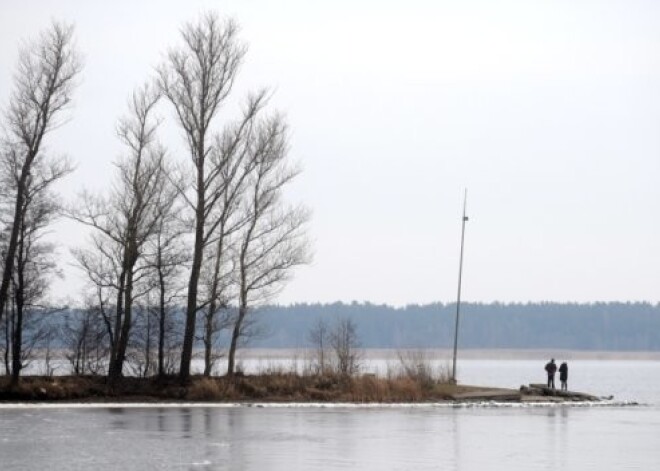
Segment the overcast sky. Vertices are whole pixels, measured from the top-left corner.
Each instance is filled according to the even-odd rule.
[[[455,300],[456,292],[463,188],[469,188],[463,299],[471,301],[557,301],[660,300],[660,2],[652,0],[386,1],[244,1],[0,1],[0,106],[7,105],[20,40],[36,36],[53,18],[74,23],[85,66],[69,123],[48,138],[48,151],[70,155],[78,169],[59,189],[70,201],[81,188],[105,189],[120,148],[113,127],[134,87],[149,79],[169,46],[177,44],[180,25],[209,9],[236,19],[250,48],[235,92],[238,99],[251,89],[269,85],[274,90],[273,106],[286,114],[291,127],[291,157],[303,164],[304,171],[288,194],[291,201],[303,201],[314,211],[310,230],[315,255],[313,264],[298,271],[278,302],[366,301],[399,305]],[[67,280],[57,283],[55,297],[78,297],[82,280],[69,264],[68,248],[84,242],[84,230],[70,222],[58,224],[56,233]],[[181,136],[173,126],[163,136],[173,158],[184,158]]]

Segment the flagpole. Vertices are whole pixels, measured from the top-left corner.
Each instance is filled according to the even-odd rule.
[[[467,188],[464,191],[464,200],[462,222],[461,242],[459,266],[457,300],[456,307],[455,330],[453,352],[452,381],[455,385],[457,383],[456,376],[457,348],[458,346],[458,336],[459,324],[460,310],[461,296],[462,274],[464,247],[465,224],[468,220],[466,213]]]

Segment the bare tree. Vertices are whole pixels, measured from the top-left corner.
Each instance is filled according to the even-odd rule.
[[[203,318],[202,332],[200,337],[204,347],[204,375],[209,377],[216,363],[222,356],[218,351],[218,339],[222,331],[229,329],[232,324],[230,305],[230,291],[232,287],[232,271],[224,269],[225,265],[224,254],[227,250],[220,253],[216,249],[209,258],[209,263],[204,266],[208,269],[202,271],[201,277],[202,291],[206,291],[207,300],[200,312]]]
[[[114,316],[115,312],[114,307],[110,299],[115,296],[120,287],[118,283],[121,263],[121,250],[115,244],[109,245],[104,237],[99,233],[91,235],[92,248],[78,248],[71,251],[77,263],[86,276],[91,289],[91,294],[87,293],[85,310],[95,312],[100,320],[111,348],[115,343]]]
[[[116,298],[111,355],[108,375],[111,385],[121,375],[129,341],[132,318],[132,310],[135,300],[148,292],[148,283],[142,283],[148,276],[147,264],[143,252],[148,241],[158,230],[160,221],[172,204],[173,193],[164,190],[166,183],[165,152],[156,139],[156,131],[159,123],[153,116],[154,108],[160,96],[147,85],[134,93],[130,102],[130,115],[119,122],[117,134],[128,150],[128,154],[117,162],[118,178],[108,198],[84,194],[82,208],[70,210],[70,216],[96,230],[97,234],[94,244],[101,254],[115,270],[111,284],[116,290]],[[79,264],[89,273],[89,254],[78,253]]]
[[[210,166],[220,177],[221,183],[216,192],[212,209],[208,216],[208,225],[215,230],[208,242],[208,255],[205,259],[201,276],[203,301],[201,305],[204,321],[202,340],[204,347],[204,375],[209,376],[215,361],[222,356],[214,352],[218,337],[221,331],[232,328],[234,321],[233,311],[230,307],[230,302],[236,295],[236,280],[234,275],[237,264],[238,233],[249,221],[249,214],[241,208],[249,182],[249,178],[256,165],[256,156],[252,149],[260,110],[256,108],[263,101],[263,93],[249,99],[243,118],[240,122],[227,126],[221,135],[216,136],[215,144],[209,155]]]
[[[330,344],[330,327],[323,318],[319,318],[309,331],[308,334],[308,339],[314,350],[314,371],[318,374],[323,375],[328,369],[328,352]]]
[[[45,332],[45,327],[35,330],[40,312],[45,313],[49,311],[43,306],[51,277],[56,273],[54,258],[55,245],[43,240],[49,228],[58,215],[60,204],[52,189],[54,183],[72,171],[72,167],[66,158],[52,158],[48,160],[41,159],[33,162],[31,175],[25,180],[18,229],[17,243],[13,263],[9,293],[13,298],[13,309],[9,312],[11,329],[10,337],[12,364],[11,370],[13,385],[18,382],[23,363],[29,356],[30,347],[34,345]],[[20,156],[11,149],[5,149],[0,162],[0,221],[13,221],[15,202],[21,176],[21,165]],[[0,240],[0,250],[3,254],[7,253],[9,240],[5,237]],[[24,330],[31,330],[31,335],[24,344]],[[30,313],[29,323],[27,318]]]
[[[199,288],[205,249],[210,245],[218,244],[217,232],[224,220],[222,214],[228,207],[221,208],[226,196],[232,193],[228,186],[237,188],[234,171],[244,168],[241,159],[231,160],[226,157],[236,155],[235,151],[248,137],[256,116],[266,102],[265,91],[250,98],[242,117],[232,129],[213,140],[214,123],[222,105],[229,95],[247,48],[237,39],[238,27],[232,20],[221,21],[216,14],[207,13],[196,23],[186,24],[182,30],[183,45],[169,52],[166,63],[159,70],[160,87],[173,106],[187,141],[192,165],[192,192],[179,188],[193,213],[191,224],[194,228],[194,242],[187,294],[186,321],[181,358],[180,377],[183,382],[189,378],[195,332],[196,317],[199,310],[218,300],[217,290],[211,289],[207,300],[199,300]],[[210,308],[206,311],[212,316],[216,309]],[[217,148],[218,144],[224,146],[222,150]]]
[[[177,220],[176,215],[177,208],[171,207],[163,213],[153,237],[150,241],[147,248],[151,274],[151,294],[156,298],[153,309],[157,311],[157,329],[158,333],[157,346],[157,372],[160,377],[173,370],[171,358],[174,344],[176,321],[172,316],[176,308],[175,301],[180,298],[183,288],[181,281],[181,276],[185,263],[188,259],[188,253],[183,245],[182,237],[183,229]]]
[[[59,213],[60,205],[50,190],[51,185],[66,174],[70,173],[72,169],[66,160],[51,161],[49,170],[40,169],[41,163],[35,164],[35,176],[28,181],[19,231],[12,290],[15,301],[15,320],[12,344],[12,383],[17,384],[23,364],[23,322],[26,311],[30,312],[33,318],[38,311],[43,311],[44,316],[50,310],[44,306],[50,280],[56,272],[54,257],[54,244],[42,240],[47,230]],[[31,339],[34,343],[37,337],[46,334],[33,332]]]
[[[86,305],[83,309],[72,310],[67,313],[65,325],[62,330],[62,337],[66,351],[66,357],[70,362],[74,375],[90,374],[97,375],[106,371],[110,348],[109,334],[106,325],[107,316],[104,312],[104,299],[99,303],[99,297],[92,296],[87,298]]]
[[[349,376],[358,372],[359,368],[359,351],[358,353],[359,342],[356,325],[351,319],[345,318],[338,320],[330,335],[330,342],[336,358],[336,363],[337,372],[343,375]]]
[[[37,40],[26,45],[21,51],[13,90],[8,108],[5,112],[6,131],[1,144],[3,155],[10,157],[10,165],[14,166],[12,173],[17,175],[15,193],[12,199],[14,204],[13,214],[8,223],[9,235],[4,257],[0,287],[0,320],[2,319],[12,278],[29,181],[35,174],[36,166],[43,158],[42,154],[43,140],[46,134],[62,122],[58,119],[70,103],[76,77],[81,68],[73,43],[73,27],[54,22]]]
[[[145,377],[150,376],[155,372],[158,365],[156,356],[157,352],[157,341],[158,333],[157,329],[158,323],[158,311],[152,306],[151,291],[134,308],[133,324],[131,328],[131,335],[129,343],[129,348],[126,355],[126,363],[129,370],[133,376]]]
[[[17,385],[23,370],[28,367],[41,351],[45,350],[45,373],[50,376],[54,370],[51,366],[51,343],[58,335],[58,329],[56,323],[51,322],[51,317],[57,315],[63,309],[30,304],[29,299],[23,306],[20,312],[17,307],[15,285],[10,290],[11,299],[10,306],[6,311],[6,315],[0,323],[0,330],[4,334],[0,339],[0,349],[4,362],[5,372],[11,376],[11,385]]]
[[[239,236],[237,255],[238,310],[234,323],[228,355],[227,375],[233,375],[235,366],[235,354],[244,331],[246,318],[251,308],[275,295],[288,279],[294,267],[308,262],[310,258],[305,230],[310,214],[306,207],[286,207],[282,197],[283,188],[294,179],[299,170],[288,165],[286,158],[288,150],[286,124],[281,116],[275,115],[259,121],[253,137],[247,144],[254,163],[250,176],[249,185],[243,203],[247,222],[242,226]]]

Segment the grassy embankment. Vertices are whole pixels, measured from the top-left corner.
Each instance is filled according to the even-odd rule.
[[[412,354],[407,356],[399,355],[399,364],[389,368],[385,377],[368,374],[345,375],[332,371],[321,374],[305,373],[301,374],[292,369],[268,368],[258,374],[214,377],[193,376],[187,385],[182,386],[175,376],[163,378],[148,378],[124,377],[111,389],[103,376],[80,376],[24,377],[17,386],[12,387],[8,377],[0,377],[0,401],[157,402],[186,401],[255,402],[381,402],[385,403],[406,402],[424,402],[446,400],[456,393],[474,391],[481,388],[453,385],[446,368],[434,368],[424,355]]]
[[[418,402],[445,400],[457,392],[479,389],[467,386],[456,386],[444,381],[439,381],[426,377],[403,376],[382,378],[371,375],[359,375],[350,377],[332,374],[318,375],[302,375],[284,372],[232,377],[192,377],[189,385],[181,386],[175,377],[161,379],[128,377],[124,378],[113,388],[109,388],[104,377],[90,376],[24,377],[18,386],[11,387],[8,378],[0,378],[0,401],[19,401],[148,402],[183,401],[266,402]]]

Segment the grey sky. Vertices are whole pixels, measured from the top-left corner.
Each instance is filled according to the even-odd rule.
[[[0,0],[0,104],[6,105],[20,39],[34,36],[54,18],[74,22],[86,64],[71,121],[49,140],[49,150],[69,154],[79,168],[60,188],[68,199],[82,188],[105,188],[119,149],[113,128],[133,87],[148,79],[168,46],[177,43],[179,26],[208,8],[235,17],[250,48],[235,96],[261,86],[274,87],[273,105],[287,114],[292,130],[292,155],[305,169],[288,196],[306,202],[314,212],[311,233],[315,248],[314,264],[301,269],[279,298],[280,302],[352,300],[403,304],[455,299],[462,189],[469,188],[463,298],[472,301],[660,300],[660,3],[652,0],[444,1],[336,1],[332,2],[286,1],[20,1]],[[71,223],[61,223],[55,235],[67,247],[84,241],[84,231]],[[57,295],[77,296],[81,282],[75,270],[66,267],[67,281],[58,285]],[[176,128],[168,126],[164,137],[173,157],[182,156],[182,143]],[[67,248],[61,248],[63,264],[67,264]]]

